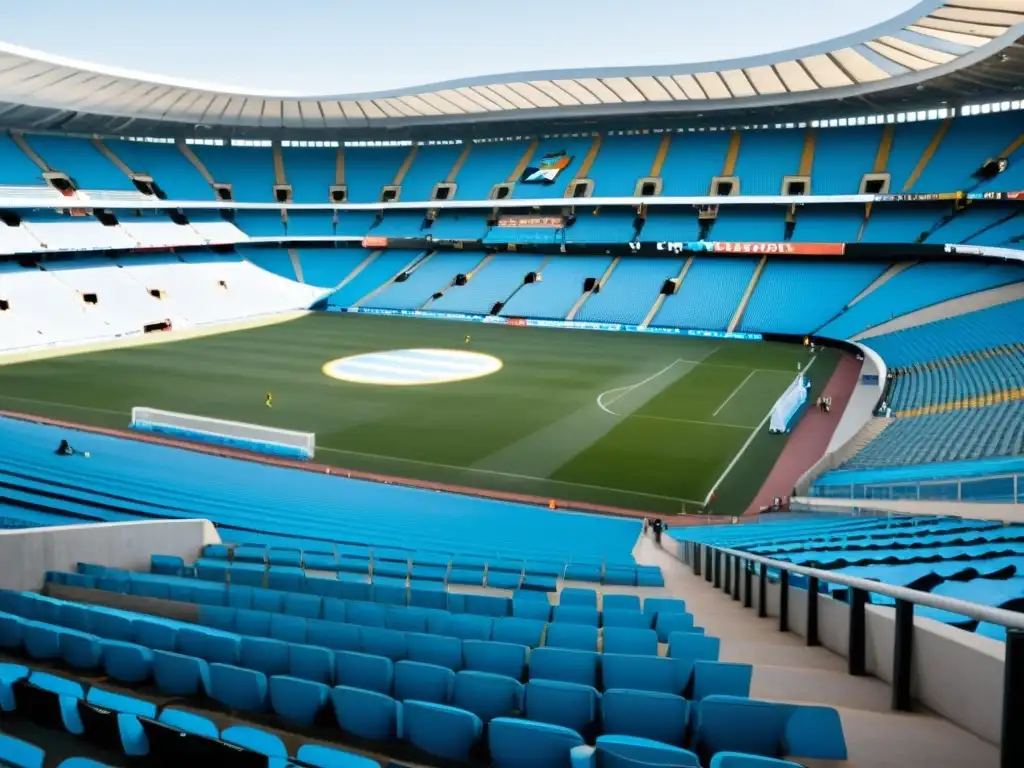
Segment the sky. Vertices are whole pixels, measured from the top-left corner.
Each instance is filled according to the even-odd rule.
[[[337,95],[413,86],[457,78],[531,70],[689,63],[763,54],[838,37],[889,19],[916,5],[918,0],[553,0],[433,0],[363,0],[0,0],[1,41],[79,60],[204,83],[290,94]]]

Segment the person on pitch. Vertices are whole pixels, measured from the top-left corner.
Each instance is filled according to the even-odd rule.
[[[468,345],[471,343],[471,337],[470,335],[466,335],[465,340],[465,344]]]
[[[265,406],[268,408],[272,408],[273,396],[273,392],[267,392],[265,400]]]

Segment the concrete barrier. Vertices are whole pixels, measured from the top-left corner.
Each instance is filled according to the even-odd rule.
[[[79,561],[132,570],[148,570],[151,554],[177,555],[189,562],[198,557],[205,543],[220,543],[220,538],[211,521],[201,519],[92,524],[9,530],[0,530],[0,588],[16,590],[39,590],[43,587],[46,571],[74,571]]]

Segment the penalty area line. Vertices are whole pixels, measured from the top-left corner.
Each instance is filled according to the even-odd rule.
[[[740,449],[708,492],[703,503],[706,506],[710,499],[728,476],[752,443],[755,438],[761,431],[768,422],[772,413],[772,406],[758,425],[751,433]],[[805,374],[809,370],[816,360],[818,356],[814,356],[801,371],[800,373]]]
[[[757,371],[759,369],[752,369],[748,375],[743,380],[723,402],[719,406],[712,414],[712,418],[717,417],[724,407],[731,401],[753,376]]]
[[[634,384],[607,390],[599,394],[596,399],[597,404],[600,409],[609,414],[615,416],[623,416],[613,411],[608,407],[622,397],[626,395],[661,376],[672,368],[678,363],[683,362],[688,362],[678,358],[657,372]],[[606,405],[603,401],[605,397],[614,392],[620,393],[610,399]]]

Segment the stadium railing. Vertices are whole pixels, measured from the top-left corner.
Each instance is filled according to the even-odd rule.
[[[823,646],[847,658],[849,675],[873,675],[892,685],[892,709],[912,712],[914,697],[932,710],[983,739],[1000,745],[1000,766],[1024,766],[1024,661],[1024,614],[763,557],[747,552],[702,543],[666,538],[666,548],[698,575],[750,609],[755,603],[759,618],[777,617],[780,631],[802,634],[808,646]],[[914,616],[914,606],[927,606],[1007,628],[1004,658],[986,648],[992,641],[979,645],[960,642],[959,634],[971,640],[974,634],[949,629]],[[847,603],[818,592],[820,583],[849,588]],[[868,605],[869,593],[894,599],[896,608]],[[793,590],[803,590],[803,605],[794,600]],[[1001,661],[1001,690],[996,681]]]
[[[1018,473],[977,477],[951,478],[942,480],[865,483],[855,483],[840,485],[816,485],[811,488],[811,497],[868,500],[900,500],[978,502],[1013,504],[1024,504],[1024,477]]]

